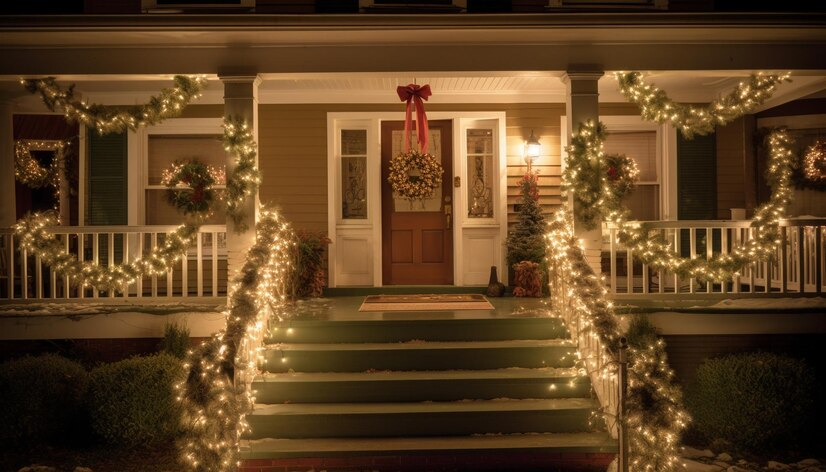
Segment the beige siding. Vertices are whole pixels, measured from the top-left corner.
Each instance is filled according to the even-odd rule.
[[[324,232],[327,227],[327,112],[373,112],[402,111],[402,104],[374,105],[308,104],[289,105],[259,105],[259,164],[263,177],[260,193],[262,202],[274,204],[296,227]],[[520,203],[518,181],[527,169],[522,154],[524,144],[532,129],[542,144],[542,156],[533,164],[540,177],[540,204],[548,215],[560,204],[561,159],[560,152],[560,121],[565,112],[565,104],[427,104],[428,111],[504,111],[506,115],[507,200],[508,222],[515,222],[514,204]],[[189,107],[184,116],[189,118],[221,116],[223,105],[202,105]],[[621,104],[600,104],[600,113],[606,115],[625,115],[639,113],[635,105]]]

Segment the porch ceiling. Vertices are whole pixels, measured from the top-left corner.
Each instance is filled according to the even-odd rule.
[[[453,72],[395,73],[261,74],[262,82],[259,91],[259,102],[263,104],[282,103],[398,103],[395,86],[411,83],[430,84],[434,93],[429,103],[565,103],[565,87],[563,71],[539,72],[522,71],[518,72],[491,72],[459,73]],[[170,85],[169,76],[151,75],[65,75],[57,77],[64,83],[77,83],[77,89],[87,100],[105,104],[125,104],[140,103],[162,88]],[[680,102],[699,103],[708,102],[728,92],[752,71],[660,71],[648,73],[648,79],[667,91],[672,98]],[[807,71],[792,71],[793,82],[782,84],[774,97],[759,109],[765,109],[808,96],[822,96],[826,91],[826,73]],[[20,86],[17,77],[0,77],[0,94],[16,97],[17,112],[45,112],[38,98],[25,93]],[[612,74],[608,71],[599,83],[600,101],[605,102],[624,102]],[[219,104],[223,102],[223,90],[217,76],[211,76],[211,84],[198,104]]]

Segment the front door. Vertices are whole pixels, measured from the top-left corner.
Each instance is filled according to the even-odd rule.
[[[419,201],[411,201],[394,195],[388,181],[390,159],[404,150],[404,122],[383,122],[381,130],[382,221],[382,253],[383,285],[453,285],[452,188],[452,122],[448,120],[429,122],[430,138],[428,151],[440,161],[444,170],[441,188],[437,188],[432,197]],[[417,146],[414,130],[411,137],[411,146]]]

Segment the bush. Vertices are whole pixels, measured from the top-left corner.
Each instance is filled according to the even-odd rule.
[[[135,446],[149,445],[174,439],[181,431],[181,408],[175,393],[174,385],[183,379],[184,371],[182,361],[164,352],[153,356],[132,358],[98,367],[91,372],[88,401],[92,430],[100,437],[111,444]]]
[[[0,416],[0,439],[12,441],[37,440],[63,436],[72,431],[75,424],[81,417],[82,404],[88,383],[88,375],[84,367],[75,362],[54,354],[48,354],[37,357],[26,357],[6,362],[0,365]]]
[[[190,347],[190,331],[184,326],[179,325],[175,323],[167,323],[165,327],[164,336],[161,341],[160,347],[160,351],[181,359],[185,358]]]
[[[293,295],[299,298],[314,297],[321,296],[326,280],[326,275],[323,269],[324,253],[331,240],[322,233],[299,230],[297,234],[298,242],[296,249],[296,268],[291,281]]]
[[[815,381],[814,374],[804,361],[770,353],[748,353],[707,360],[698,368],[696,382],[687,393],[687,405],[694,418],[697,430],[709,441],[720,443],[730,443],[737,451],[755,453],[773,449],[779,451],[797,447],[805,436],[815,405]]]

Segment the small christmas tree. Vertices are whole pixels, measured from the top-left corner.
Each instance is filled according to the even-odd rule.
[[[538,173],[528,172],[523,177],[520,183],[521,194],[522,198],[518,216],[518,221],[513,231],[511,231],[507,239],[507,259],[510,266],[522,261],[529,261],[537,263],[544,267],[545,249],[544,235],[546,231],[546,224],[539,205]]]

